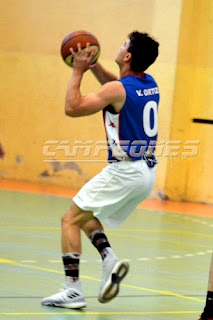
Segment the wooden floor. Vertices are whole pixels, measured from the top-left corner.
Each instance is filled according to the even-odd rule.
[[[204,305],[212,250],[213,230],[213,211],[211,206],[177,203],[165,201],[148,200],[143,203],[120,228],[113,230],[105,228],[107,235],[116,254],[121,258],[129,259],[130,267],[130,272],[121,287],[120,295],[109,304],[101,304],[96,300],[101,277],[101,263],[99,255],[83,234],[83,251],[80,268],[82,286],[88,305],[83,311],[46,307],[39,304],[42,297],[55,293],[63,286],[64,280],[63,268],[61,263],[60,240],[60,217],[69,206],[76,191],[64,188],[0,180],[0,217],[1,221],[0,232],[1,236],[0,257],[0,318],[5,319],[19,320],[29,319],[46,320],[53,319],[62,320],[66,319],[103,320],[146,319],[181,320],[198,319]]]

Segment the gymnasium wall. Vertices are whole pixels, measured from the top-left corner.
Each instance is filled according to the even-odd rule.
[[[101,43],[101,53],[100,62],[108,69],[118,74],[118,69],[114,61],[120,47],[126,40],[128,34],[133,30],[146,31],[155,37],[160,43],[160,54],[156,63],[148,70],[156,79],[160,87],[161,95],[159,118],[159,139],[164,152],[167,141],[171,139],[176,140],[176,133],[174,129],[174,124],[178,126],[180,120],[171,111],[176,108],[178,98],[173,94],[177,92],[178,76],[180,66],[176,69],[178,51],[180,57],[179,38],[179,32],[184,33],[182,6],[182,0],[115,0],[101,1],[95,0],[91,3],[85,0],[36,0],[9,0],[0,4],[0,16],[2,34],[0,48],[1,79],[0,94],[0,140],[5,147],[6,155],[4,161],[0,161],[0,178],[13,179],[78,188],[101,170],[106,164],[106,151],[101,150],[98,160],[104,161],[84,163],[79,160],[85,159],[85,150],[78,148],[80,142],[93,141],[92,152],[86,159],[94,160],[94,146],[98,140],[105,140],[105,134],[103,126],[101,113],[88,117],[76,119],[65,117],[64,110],[65,92],[72,70],[64,64],[60,56],[60,44],[65,35],[75,30],[84,29],[94,33]],[[177,178],[171,182],[169,177],[174,169],[169,158],[162,156],[159,160],[157,180],[153,197],[163,195],[165,191],[171,199],[175,199],[175,190],[178,179],[177,175],[172,175]],[[97,90],[101,87],[88,70],[83,80],[82,87],[82,94]],[[77,146],[77,156],[65,158],[65,150],[72,149]],[[56,156],[52,157],[44,156],[43,151],[46,142],[47,152],[56,152]],[[77,161],[69,162],[43,162],[55,159],[72,159]],[[192,196],[188,190],[185,200],[199,201],[199,198]],[[182,139],[189,139],[185,134]],[[50,146],[49,140],[53,141]]]
[[[82,29],[89,30],[97,36],[101,44],[101,53],[100,62],[118,75],[118,69],[114,61],[118,51],[130,32],[136,29],[149,32],[160,42],[160,55],[156,64],[149,70],[158,81],[161,92],[160,119],[160,138],[165,140],[169,138],[177,52],[181,6],[181,0],[149,0],[113,0],[103,1],[95,0],[91,3],[85,0],[76,1],[68,0],[39,0],[35,1],[25,0],[16,1],[11,0],[1,3],[2,36],[1,43],[1,64],[2,68],[1,85],[0,138],[6,150],[5,160],[1,164],[0,173],[3,178],[46,183],[79,188],[89,179],[100,171],[107,163],[44,163],[43,159],[53,159],[44,157],[42,153],[45,142],[50,140],[69,141],[71,150],[76,139],[84,142],[101,140],[105,139],[101,113],[87,118],[75,119],[69,118],[64,115],[64,103],[67,84],[72,73],[71,69],[64,64],[60,56],[60,44],[65,35],[74,30]],[[89,71],[85,76],[82,87],[82,93],[96,91],[100,86]],[[166,170],[166,160],[159,165],[156,190],[164,190]],[[57,150],[55,159],[64,159],[64,150]],[[79,150],[75,160],[81,160],[85,150]],[[106,152],[101,150],[99,160],[106,160]],[[58,145],[52,145],[49,150],[53,152]],[[93,153],[88,159],[93,159]]]
[[[186,141],[191,139],[199,141],[199,153],[194,157],[181,158],[180,153],[176,161],[173,161],[173,167],[168,166],[167,172],[165,193],[171,198],[179,201],[186,200],[213,203],[213,192],[212,188],[213,174],[213,168],[211,164],[213,157],[213,150],[212,146],[213,136],[213,125],[209,123],[202,123],[202,120],[213,120],[213,62],[212,58],[213,48],[213,39],[212,35],[213,25],[213,0],[207,0],[197,1],[193,0],[184,0],[181,21],[180,35],[175,90],[173,108],[171,132],[171,139]],[[197,119],[198,123],[192,120]]]

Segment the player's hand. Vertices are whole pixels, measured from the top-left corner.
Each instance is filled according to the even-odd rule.
[[[76,52],[72,49],[74,48],[70,48],[70,52],[71,52],[74,58],[73,67],[74,70],[77,70],[83,72],[83,73],[87,71],[90,67],[90,65],[92,61],[95,54],[95,48],[93,48],[90,52],[90,43],[87,43],[86,48],[84,51],[82,51],[80,42],[77,44],[78,48],[78,52]]]
[[[2,145],[1,144],[0,142],[0,159],[3,159],[5,154],[5,152]]]

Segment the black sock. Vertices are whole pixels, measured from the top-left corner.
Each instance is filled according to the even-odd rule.
[[[204,320],[205,320],[206,315],[208,317],[213,317],[213,292],[209,291],[207,293],[206,303],[206,307],[205,305],[204,311],[202,315],[202,320],[203,318],[204,316]]]
[[[65,273],[65,278],[67,287],[72,287],[72,284],[79,281],[79,268],[80,254],[72,253],[67,253],[62,256],[64,265]]]
[[[104,232],[100,230],[95,230],[90,236],[91,241],[94,246],[96,247],[100,254],[102,258],[103,261],[107,254],[113,250],[108,249],[111,248],[111,247],[106,236]]]

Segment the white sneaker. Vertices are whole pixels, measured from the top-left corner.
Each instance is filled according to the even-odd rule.
[[[128,262],[124,260],[114,259],[110,259],[104,258],[106,259],[103,263],[103,274],[99,292],[98,301],[102,303],[104,303],[108,302],[114,298],[115,297],[116,297],[119,292],[119,287],[120,283],[127,274],[129,270],[129,266]]]
[[[58,293],[48,297],[42,299],[41,304],[42,302],[42,305],[59,307],[75,309],[78,309],[86,307],[86,302],[82,292],[74,288],[68,288]]]

